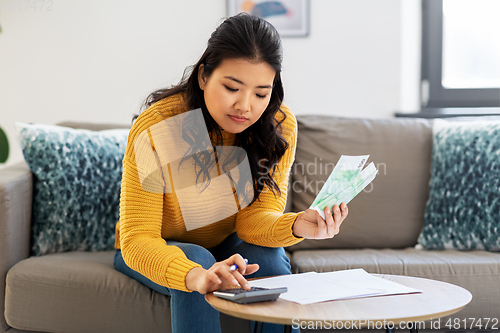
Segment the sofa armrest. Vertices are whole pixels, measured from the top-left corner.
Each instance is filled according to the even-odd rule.
[[[33,185],[32,174],[25,162],[20,163],[0,169],[0,331],[3,332],[9,328],[4,317],[5,291],[5,280],[8,270],[18,262],[29,257],[30,251],[30,235]]]

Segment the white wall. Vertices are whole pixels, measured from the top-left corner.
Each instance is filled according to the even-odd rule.
[[[412,56],[412,50],[419,54],[419,0],[348,0],[326,1],[311,0],[311,14],[310,37],[306,39],[284,39],[285,58],[283,74],[286,86],[286,97],[289,104],[293,105],[296,114],[310,113],[331,114],[349,117],[392,117],[395,111],[414,111],[419,107],[415,96],[418,92],[419,68],[418,57],[407,58],[403,65],[408,67],[403,73],[402,54]],[[406,95],[402,95],[402,83],[407,85]],[[411,22],[408,18],[415,18]]]
[[[194,63],[201,54],[211,33],[226,15],[226,0],[141,1],[121,0],[52,0],[51,8],[25,9],[26,1],[12,1],[17,7],[0,9],[0,24],[4,32],[0,35],[0,125],[7,133],[11,142],[11,154],[6,166],[23,159],[15,137],[14,121],[53,124],[66,120],[97,122],[130,123],[132,115],[138,112],[142,102],[149,92],[155,89],[177,83],[185,67]],[[310,0],[310,35],[306,38],[283,38],[284,50],[283,76],[285,87],[285,101],[297,115],[317,113],[354,117],[392,117],[395,110],[412,111],[418,108],[418,60],[411,48],[418,50],[418,6],[404,4],[402,0]],[[419,0],[405,0],[404,2],[416,4]]]

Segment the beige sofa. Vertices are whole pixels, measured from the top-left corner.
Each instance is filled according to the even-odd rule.
[[[422,225],[429,184],[432,143],[432,125],[430,121],[419,119],[354,119],[323,116],[298,116],[299,132],[296,159],[292,172],[287,210],[300,211],[307,208],[340,155],[355,155],[368,154],[379,170],[379,174],[372,184],[349,204],[349,215],[343,224],[338,235],[329,240],[317,241],[306,240],[288,249],[292,260],[293,273],[312,271],[322,272],[362,267],[369,272],[417,276],[449,282],[467,288],[473,295],[472,303],[450,318],[500,318],[500,253],[481,251],[428,251],[415,248]],[[169,298],[157,293],[113,269],[113,251],[97,252],[69,252],[29,258],[32,186],[33,180],[31,172],[23,162],[0,170],[0,263],[1,299],[0,332],[34,331],[79,333],[84,332],[170,332]],[[223,331],[230,332],[250,330],[248,322],[222,315]]]

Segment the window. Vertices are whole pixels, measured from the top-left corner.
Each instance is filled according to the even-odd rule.
[[[422,108],[473,107],[500,107],[500,0],[422,0],[422,104]]]

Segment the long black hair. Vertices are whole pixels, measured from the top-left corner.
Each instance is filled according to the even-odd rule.
[[[284,93],[281,77],[282,49],[281,41],[277,30],[268,22],[261,18],[244,13],[227,18],[212,34],[205,51],[197,63],[186,70],[179,84],[152,92],[147,98],[144,104],[146,108],[163,99],[178,93],[185,93],[185,102],[190,110],[201,108],[207,128],[214,146],[222,145],[222,134],[221,129],[207,110],[204,98],[204,94],[199,85],[198,76],[200,65],[204,65],[204,74],[207,79],[220,64],[226,59],[242,58],[254,62],[264,62],[270,65],[275,71],[275,76],[269,104],[257,122],[235,136],[235,145],[244,149],[248,157],[253,184],[254,199],[257,199],[265,185],[275,194],[281,194],[280,188],[273,178],[273,174],[277,171],[277,163],[288,148],[288,144],[281,134],[281,123],[286,119],[286,115],[280,108],[284,97]],[[209,178],[207,165],[201,161],[207,161],[206,157],[201,156],[197,161],[204,179]],[[282,117],[276,117],[277,112],[282,113]]]

